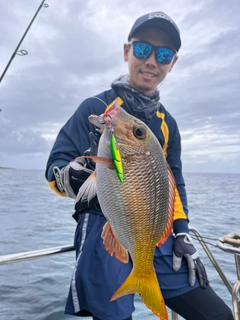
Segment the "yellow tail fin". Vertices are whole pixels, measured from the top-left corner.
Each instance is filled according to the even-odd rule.
[[[139,277],[135,272],[134,274],[134,268],[125,281],[118,289],[114,294],[111,299],[112,301],[125,295],[130,294],[139,293],[142,299],[146,306],[162,320],[168,320],[168,316],[166,308],[159,285],[157,279],[156,274],[154,268],[151,273],[146,276],[148,277]]]

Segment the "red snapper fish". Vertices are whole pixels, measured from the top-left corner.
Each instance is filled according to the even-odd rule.
[[[175,181],[173,176],[164,156],[160,143],[146,124],[128,113],[115,102],[100,116],[93,115],[89,116],[89,121],[98,127],[104,130],[99,140],[98,153],[96,157],[91,157],[96,163],[96,170],[85,182],[80,189],[76,200],[89,200],[97,194],[102,211],[107,220],[102,232],[102,236],[105,247],[111,256],[115,257],[124,263],[128,262],[130,253],[133,264],[132,271],[125,281],[112,296],[111,301],[128,294],[139,293],[144,303],[162,320],[168,319],[167,311],[158,282],[153,263],[155,247],[163,244],[170,234],[172,229],[175,192]]]

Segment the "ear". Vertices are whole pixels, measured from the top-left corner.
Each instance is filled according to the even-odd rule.
[[[171,66],[168,72],[171,72],[172,69],[178,59],[178,57],[179,56],[175,55],[172,62],[171,61]]]
[[[127,44],[124,44],[124,61],[127,62],[128,62],[128,55],[130,48],[131,47]]]

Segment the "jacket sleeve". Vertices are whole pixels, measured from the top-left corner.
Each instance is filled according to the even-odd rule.
[[[83,155],[85,150],[89,149],[89,133],[91,129],[92,124],[88,120],[88,116],[94,113],[99,114],[105,109],[105,105],[101,102],[96,99],[90,98],[83,102],[72,116],[62,128],[59,133],[54,144],[47,162],[46,170],[45,175],[50,187],[58,194],[64,196],[61,192],[59,192],[56,186],[55,178],[53,172],[53,167],[56,166],[60,168],[64,167],[71,161],[77,157]]]
[[[176,197],[174,207],[174,217],[173,230],[175,234],[182,232],[189,232],[188,225],[189,220],[188,219],[188,209],[187,198],[184,179],[182,174],[181,151],[181,139],[177,125],[174,119],[172,118],[171,124],[169,132],[169,139],[167,148],[167,152],[166,159],[172,171],[175,178],[176,184]]]

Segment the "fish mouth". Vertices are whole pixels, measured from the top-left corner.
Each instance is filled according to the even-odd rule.
[[[88,118],[91,123],[100,128],[107,128],[111,131],[113,131],[113,118],[118,111],[120,107],[117,101],[115,100],[111,105],[107,107],[106,112],[98,116],[96,115],[90,115]]]
[[[100,128],[105,129],[106,125],[105,121],[104,120],[103,115],[98,116],[96,115],[90,115],[88,118],[89,121],[97,127]]]
[[[88,118],[89,121],[97,127],[102,129],[106,129],[110,132],[109,133],[113,134],[114,131],[113,126],[113,119],[111,115],[112,114],[105,114],[105,113],[103,114],[98,116],[96,115],[90,115]]]

